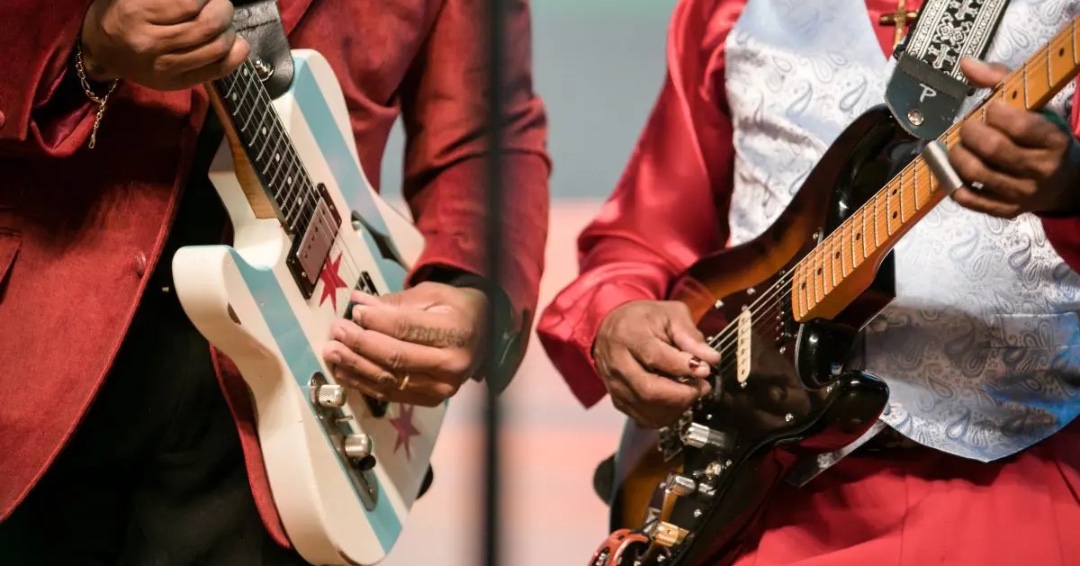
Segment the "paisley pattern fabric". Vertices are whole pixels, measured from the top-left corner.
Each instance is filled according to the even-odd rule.
[[[896,246],[897,299],[866,328],[866,370],[888,381],[892,401],[882,420],[914,441],[960,456],[985,461],[1006,457],[1056,432],[1080,413],[1080,279],[1048,244],[1039,219],[1027,214],[1009,222],[969,211],[946,199]],[[727,95],[735,128],[736,180],[729,218],[733,246],[762,233],[785,207],[831,142],[862,112],[880,103],[894,63],[882,54],[862,0],[750,0],[727,42]],[[986,58],[1017,68],[1080,11],[1080,0],[1012,0]],[[1075,84],[1064,89],[1049,107],[1066,116]],[[961,115],[968,112],[986,92],[977,92],[965,105]]]

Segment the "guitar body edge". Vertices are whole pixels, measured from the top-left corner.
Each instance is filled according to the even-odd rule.
[[[223,142],[211,166],[209,177],[225,206],[234,230],[234,246],[190,246],[179,249],[173,259],[173,282],[184,310],[202,335],[234,362],[253,396],[260,445],[274,503],[292,545],[309,563],[334,566],[369,565],[381,561],[399,539],[406,518],[423,484],[447,407],[445,403],[432,408],[391,403],[378,411],[359,391],[348,389],[344,406],[328,409],[313,401],[314,385],[336,383],[321,356],[332,323],[344,315],[351,292],[358,289],[375,295],[402,290],[407,272],[423,248],[423,238],[413,225],[380,198],[368,182],[359,162],[343,96],[327,61],[316,52],[298,49],[294,53],[295,77],[291,87],[272,103],[313,183],[318,185],[341,217],[334,240],[310,298],[303,295],[288,264],[293,242],[277,218],[257,218],[241,184],[255,176],[239,174],[246,163],[236,161],[228,144]],[[373,467],[368,470],[344,454],[344,438],[364,434],[372,441]]]
[[[888,389],[884,382],[868,374],[842,368],[860,329],[892,299],[895,288],[891,252],[882,256],[872,277],[857,283],[856,297],[831,320],[817,320],[765,329],[754,327],[750,343],[751,377],[739,388],[733,372],[715,377],[714,393],[693,408],[693,422],[727,434],[732,443],[721,472],[712,481],[716,494],[698,502],[694,496],[679,498],[669,513],[676,525],[696,524],[694,538],[663,563],[681,566],[697,566],[730,559],[760,514],[762,506],[797,461],[842,448],[858,439],[875,422],[887,403]],[[887,182],[902,161],[896,157],[910,140],[882,106],[859,117],[831,146],[787,208],[767,231],[752,241],[719,252],[696,263],[673,287],[670,296],[687,304],[706,336],[720,334],[816,244],[815,234],[828,234]],[[611,530],[641,528],[648,514],[661,510],[665,497],[662,485],[671,474],[699,473],[714,458],[697,449],[685,449],[666,460],[660,450],[665,444],[662,434],[627,422],[616,454],[614,488],[611,499]]]
[[[317,564],[343,564],[327,534],[333,529],[328,523],[330,514],[322,506],[318,491],[330,486],[320,486],[316,466],[331,467],[337,465],[325,457],[334,454],[327,450],[313,450],[313,444],[318,442],[322,431],[314,423],[302,391],[294,383],[281,353],[270,336],[271,331],[253,295],[247,291],[233,248],[224,246],[182,247],[174,257],[175,283],[177,290],[183,289],[182,302],[185,311],[197,329],[235,364],[251,392],[256,414],[261,449],[274,502],[290,540],[307,561]],[[372,563],[383,557],[378,554],[361,557],[360,563]],[[338,489],[349,489],[336,481]]]

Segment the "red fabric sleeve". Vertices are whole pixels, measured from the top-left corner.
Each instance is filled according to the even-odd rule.
[[[415,283],[416,275],[431,266],[448,266],[487,277],[485,228],[486,194],[487,47],[479,38],[486,37],[486,2],[446,0],[422,52],[402,86],[402,111],[407,141],[405,153],[404,192],[417,224],[426,239],[426,247],[410,278]],[[505,76],[507,88],[502,156],[506,173],[501,213],[502,269],[498,279],[514,310],[514,323],[520,331],[528,331],[536,306],[547,232],[549,160],[546,150],[546,116],[541,100],[532,90],[530,18],[528,0],[509,1]]]
[[[560,293],[541,315],[537,331],[544,348],[579,400],[590,407],[607,394],[593,364],[591,349],[598,327],[611,310],[630,301],[664,299],[674,278],[700,258],[725,246],[728,237],[727,216],[733,173],[732,125],[728,116],[724,86],[724,43],[746,2],[718,0],[682,0],[676,7],[669,30],[667,46],[668,73],[661,92],[630,161],[613,195],[579,238],[580,276]]]
[[[1053,217],[1043,216],[1041,219],[1045,233],[1049,242],[1058,253],[1074,271],[1080,272],[1080,216],[1072,217]],[[1080,137],[1080,86],[1078,86],[1073,98],[1070,122],[1074,135]],[[1080,190],[1077,186],[1075,190]]]
[[[0,22],[13,23],[9,33],[0,34],[0,53],[4,53],[4,71],[0,76],[0,155],[9,156],[43,154],[56,157],[68,156],[87,142],[97,108],[83,93],[71,64],[72,54],[90,0],[59,0],[45,5],[35,0],[4,0],[0,5]]]

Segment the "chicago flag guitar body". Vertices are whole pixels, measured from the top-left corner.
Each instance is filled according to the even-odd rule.
[[[678,423],[654,433],[628,423],[615,458],[615,486],[611,499],[613,532],[591,558],[589,566],[709,566],[732,563],[753,531],[775,487],[783,480],[801,484],[843,449],[870,432],[889,400],[886,383],[848,364],[860,330],[894,297],[892,247],[948,193],[930,169],[936,153],[925,150],[958,144],[960,125],[954,125],[930,146],[906,133],[883,105],[861,115],[831,145],[781,216],[758,238],[699,260],[674,286],[670,296],[687,304],[712,345],[723,355],[710,378],[713,391],[687,411]],[[1018,108],[1039,110],[1078,73],[1080,30],[1075,19],[987,96]],[[985,102],[963,119],[984,120]]]
[[[323,56],[308,50],[293,50],[294,75],[289,90],[272,101],[262,83],[272,71],[259,61],[248,61],[231,75],[206,86],[227,135],[211,166],[210,177],[228,211],[234,231],[234,246],[192,246],[179,249],[173,260],[174,283],[183,308],[199,331],[235,363],[252,393],[264,461],[273,498],[287,534],[297,551],[311,564],[373,564],[384,557],[401,533],[403,520],[429,477],[429,461],[447,405],[429,408],[378,402],[336,384],[319,352],[330,336],[331,323],[350,309],[349,296],[353,289],[375,294],[402,290],[407,270],[423,249],[423,238],[413,225],[380,199],[368,183],[359,162],[345,102],[335,76]]]

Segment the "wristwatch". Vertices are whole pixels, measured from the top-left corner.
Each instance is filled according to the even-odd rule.
[[[435,282],[461,288],[470,288],[480,290],[487,295],[490,307],[495,315],[495,326],[491,333],[495,337],[485,358],[486,363],[481,365],[479,371],[472,377],[478,381],[485,380],[494,393],[499,394],[508,386],[521,353],[520,345],[522,332],[512,328],[513,308],[504,290],[486,278],[476,274],[455,268],[436,266],[421,274],[420,280]]]
[[[1078,141],[1069,124],[1063,117],[1049,109],[1043,108],[1038,111],[1039,114],[1058,127],[1069,136],[1072,142],[1067,159],[1075,161],[1080,161],[1080,141]],[[1036,213],[1036,216],[1050,219],[1073,218],[1080,216],[1080,208],[1075,207],[1066,210],[1052,211],[1041,211]]]

